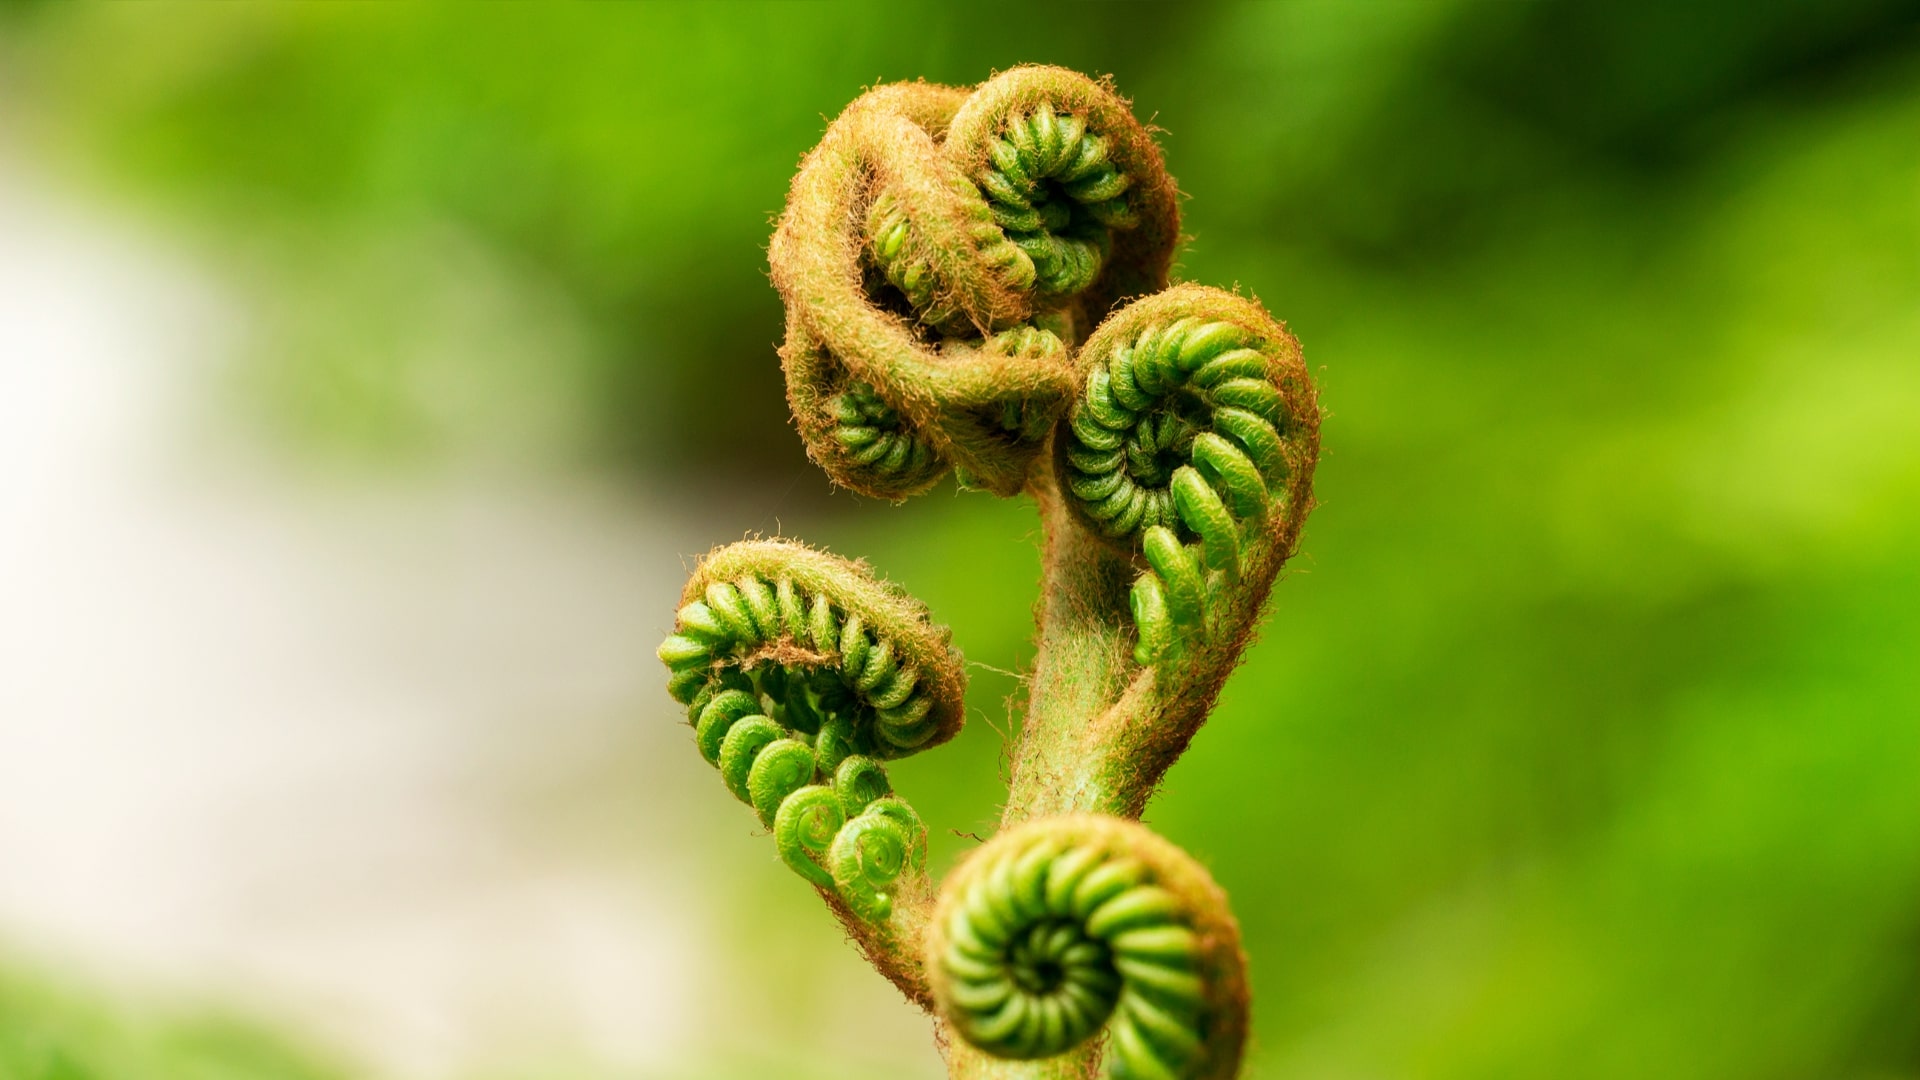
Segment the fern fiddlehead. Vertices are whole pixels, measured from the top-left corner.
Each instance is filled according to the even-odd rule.
[[[1002,833],[976,852],[946,880],[929,929],[926,961],[938,1007],[962,1039],[995,1057],[1025,1061],[1071,1052],[1105,1029],[1109,1035],[1107,1076],[1159,1080],[1207,1080],[1235,1075],[1244,1039],[1247,998],[1238,929],[1217,886],[1199,864],[1137,823],[1099,815],[1072,815],[1035,820]]]
[[[970,92],[920,83],[877,87],[847,108],[804,162],[769,252],[775,280],[788,307],[787,340],[782,350],[790,404],[809,453],[841,485],[872,495],[897,499],[925,490],[953,468],[969,483],[1004,495],[1019,491],[1073,387],[1070,349],[1084,326],[1117,300],[1163,286],[1178,228],[1174,190],[1152,138],[1108,87],[1064,69],[1030,66],[1009,70]]]
[[[1009,114],[999,135],[989,142],[989,165],[975,179],[989,201],[994,220],[1032,264],[1035,289],[1043,297],[1072,296],[1093,285],[1111,251],[1113,232],[1136,228],[1139,217],[1125,196],[1134,179],[1111,160],[1107,139],[1088,130],[1083,116],[1056,114],[1050,101],[1042,100],[1028,112]]]
[[[1130,601],[1137,634],[1135,662],[1150,665],[1196,641],[1244,633],[1244,628],[1222,623],[1222,598],[1243,595],[1241,576],[1289,554],[1309,506],[1309,484],[1317,448],[1318,410],[1295,339],[1255,302],[1202,286],[1179,286],[1138,302],[1108,318],[1081,352],[1084,379],[1057,440],[1058,469],[1069,505],[1088,528],[1119,547],[1141,553],[1147,565],[1133,586]]]
[[[908,803],[893,794],[881,760],[914,753],[952,738],[963,722],[964,672],[943,628],[933,626],[918,603],[876,581],[859,566],[795,544],[774,541],[733,544],[705,558],[685,589],[674,632],[657,651],[669,670],[669,693],[688,707],[699,753],[718,769],[727,788],[773,829],[782,861],[870,922],[885,922],[893,912],[893,883],[924,866],[926,830]]]
[[[925,873],[926,826],[891,786],[884,763],[950,740],[961,726],[964,679],[958,654],[920,605],[856,565],[785,541],[734,544],[705,558],[688,584],[672,633],[658,650],[702,756],[772,833],[781,859],[818,889],[875,966],[939,1019],[940,1043],[956,1080],[1085,1080],[1101,1069],[1111,1078],[1226,1080],[1238,1072],[1248,1003],[1238,931],[1221,890],[1194,860],[1132,820],[1200,725],[1241,652],[1309,511],[1320,413],[1296,340],[1255,301],[1215,289],[1166,283],[1178,227],[1174,188],[1151,136],[1107,85],[1058,68],[1019,67],[968,90],[917,83],[877,87],[849,106],[802,163],[768,256],[788,314],[782,358],[790,406],[809,454],[843,487],[896,500],[927,489],[948,473],[1003,496],[1028,490],[1044,510],[1046,567],[1037,654],[1011,768],[1002,829],[948,877],[935,900]]]

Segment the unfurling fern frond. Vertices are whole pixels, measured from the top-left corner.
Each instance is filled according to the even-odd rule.
[[[1318,409],[1296,340],[1254,301],[1202,286],[1180,286],[1135,303],[1105,321],[1080,353],[1083,380],[1056,442],[1059,474],[1070,505],[1089,528],[1121,548],[1141,553],[1148,567],[1135,582],[1130,603],[1137,629],[1136,661],[1148,665],[1192,642],[1245,633],[1243,627],[1218,625],[1222,598],[1241,591],[1244,571],[1286,559],[1309,508],[1311,472],[1317,452]]]
[[[1238,1068],[1246,1023],[1247,994],[1238,930],[1221,892],[1204,869],[1182,852],[1137,823],[1098,814],[1042,818],[1004,832],[973,854],[945,883],[930,926],[926,960],[938,1006],[960,1037],[991,1056],[1020,1061],[1058,1056],[1108,1033],[1106,1076],[1134,1080],[1225,1080]]]
[[[891,887],[904,874],[924,868],[925,828],[909,805],[892,793],[881,759],[905,756],[949,740],[963,724],[964,670],[944,628],[933,625],[919,603],[874,579],[860,566],[793,543],[762,541],[730,545],[704,559],[685,590],[674,633],[657,650],[669,670],[669,692],[688,707],[699,753],[719,770],[727,788],[773,829],[782,859],[810,882],[835,891],[853,912],[882,923],[892,914]]]
[[[953,468],[972,484],[1006,496],[1020,491],[1072,389],[1068,347],[1115,302],[1163,287],[1179,230],[1175,189],[1149,132],[1108,86],[1062,68],[1023,65],[970,90],[901,83],[872,90],[844,111],[802,165],[769,253],[775,281],[788,305],[787,340],[782,350],[790,404],[809,452],[839,484],[872,495],[899,499],[925,490]]]
[[[802,163],[768,254],[788,319],[781,354],[790,408],[808,453],[837,484],[871,496],[904,499],[954,475],[962,487],[1035,496],[1046,528],[1038,646],[1008,764],[1003,827],[948,876],[936,895],[926,871],[928,830],[888,777],[888,763],[954,739],[963,725],[965,678],[960,656],[923,606],[854,563],[783,540],[734,543],[703,558],[683,594],[672,633],[658,649],[700,755],[771,833],[781,860],[816,887],[874,966],[938,1019],[938,1042],[957,1080],[1231,1080],[1239,1068],[1248,1024],[1245,962],[1226,898],[1198,863],[1133,820],[1188,745],[1243,651],[1310,510],[1321,412],[1296,339],[1256,301],[1220,290],[1168,283],[1179,227],[1175,188],[1151,134],[1107,83],[1058,68],[1022,65],[967,90],[919,83],[877,86],[845,109]]]

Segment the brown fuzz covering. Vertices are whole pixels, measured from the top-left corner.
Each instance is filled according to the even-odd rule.
[[[916,82],[877,87],[846,108],[803,162],[770,248],[771,275],[787,306],[787,339],[781,350],[791,410],[809,453],[837,483],[866,494],[897,500],[925,490],[953,466],[971,483],[1006,496],[1021,490],[1073,388],[1072,328],[1092,325],[1116,302],[1164,287],[1179,231],[1175,188],[1150,133],[1108,85],[1064,69],[1027,65],[1005,72],[971,91]],[[1078,145],[1099,158],[1122,192],[1097,208],[1116,224],[1106,231],[1079,226],[1084,251],[1110,245],[1096,278],[1072,295],[1050,295],[1035,282],[1034,261],[1001,223],[1006,217],[983,192],[1010,137],[1042,121],[1086,134]],[[916,295],[904,298],[888,286],[876,263],[897,272]],[[891,229],[880,241],[869,233],[875,218]],[[1069,199],[1056,192],[1048,208],[1063,214]]]

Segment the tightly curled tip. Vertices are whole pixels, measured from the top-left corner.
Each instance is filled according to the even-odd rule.
[[[869,921],[883,922],[891,915],[896,881],[924,866],[925,830],[910,807],[893,794],[881,761],[918,752],[950,739],[962,726],[965,676],[960,655],[919,603],[846,560],[783,541],[749,541],[720,549],[703,560],[685,589],[674,632],[657,650],[669,673],[669,691],[688,708],[699,753],[719,770],[726,787],[772,828],[782,859],[816,886],[834,891],[852,912]]]
[[[904,800],[889,795],[872,801],[836,835],[828,853],[830,873],[843,900],[855,913],[870,922],[884,922],[893,915],[896,883],[909,873],[924,871],[928,833],[918,816]]]
[[[977,851],[944,882],[928,933],[926,960],[936,1003],[958,1035],[990,1055],[1012,1059],[1041,1059],[1068,1052],[1106,1029],[1109,1035],[1105,1076],[1224,1080],[1237,1072],[1245,1036],[1247,995],[1238,930],[1222,893],[1199,863],[1137,823],[1099,815],[1069,815],[1032,821],[999,835]]]
[[[1250,569],[1274,570],[1287,557],[1310,505],[1311,475],[1317,452],[1319,410],[1296,341],[1255,302],[1219,290],[1182,285],[1137,302],[1108,318],[1080,351],[1081,380],[1056,442],[1057,470],[1067,502],[1083,525],[1118,547],[1141,554],[1146,566],[1132,593],[1137,663],[1152,665],[1187,644],[1231,629],[1212,625],[1221,596],[1237,588]]]
[[[964,666],[947,629],[932,622],[924,606],[853,562],[787,541],[746,541],[719,549],[703,559],[685,588],[675,630],[657,650],[669,670],[669,688],[691,711],[696,724],[711,705],[733,710],[758,707],[782,726],[812,736],[835,768],[839,749],[883,758],[903,756],[949,740],[963,725]],[[721,735],[700,734],[702,752],[715,761]]]
[[[970,484],[1004,495],[1019,491],[1071,391],[1072,367],[1040,351],[998,349],[996,333],[1081,325],[1125,298],[1163,287],[1179,230],[1175,189],[1149,132],[1107,86],[1064,69],[1026,65],[968,90],[911,83],[878,87],[849,106],[803,163],[769,252],[774,278],[788,309],[787,340],[781,349],[790,405],[810,454],[841,486],[895,500],[925,491],[956,468]],[[1022,422],[1011,432],[1004,419],[1015,412]]]

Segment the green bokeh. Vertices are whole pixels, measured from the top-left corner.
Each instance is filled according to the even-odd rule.
[[[354,1073],[337,1065],[321,1063],[324,1057],[242,1019],[215,1012],[104,1006],[78,997],[41,977],[0,971],[0,1080],[343,1080]]]
[[[822,495],[787,423],[772,349],[781,329],[761,250],[798,156],[863,85],[905,77],[964,83],[1028,59],[1110,74],[1156,124],[1188,202],[1182,277],[1254,292],[1302,338],[1329,410],[1316,513],[1263,636],[1148,819],[1214,867],[1244,923],[1256,990],[1254,1075],[1278,1078],[1920,1077],[1920,20],[1896,3],[1737,4],[1313,3],[1254,6],[335,7],[24,9],[0,26],[25,128],[55,156],[121,195],[186,215],[276,303],[273,343],[243,377],[243,403],[298,446],[399,468],[475,442],[622,471],[648,489],[764,493],[767,521],[876,564],[932,604],[976,663],[970,728],[955,747],[901,765],[900,783],[937,827],[974,831],[992,818],[1009,675],[1027,661],[1037,566],[1030,509],[945,490],[900,508]],[[407,342],[451,328],[467,349],[425,356]],[[936,861],[970,843],[943,833]]]

